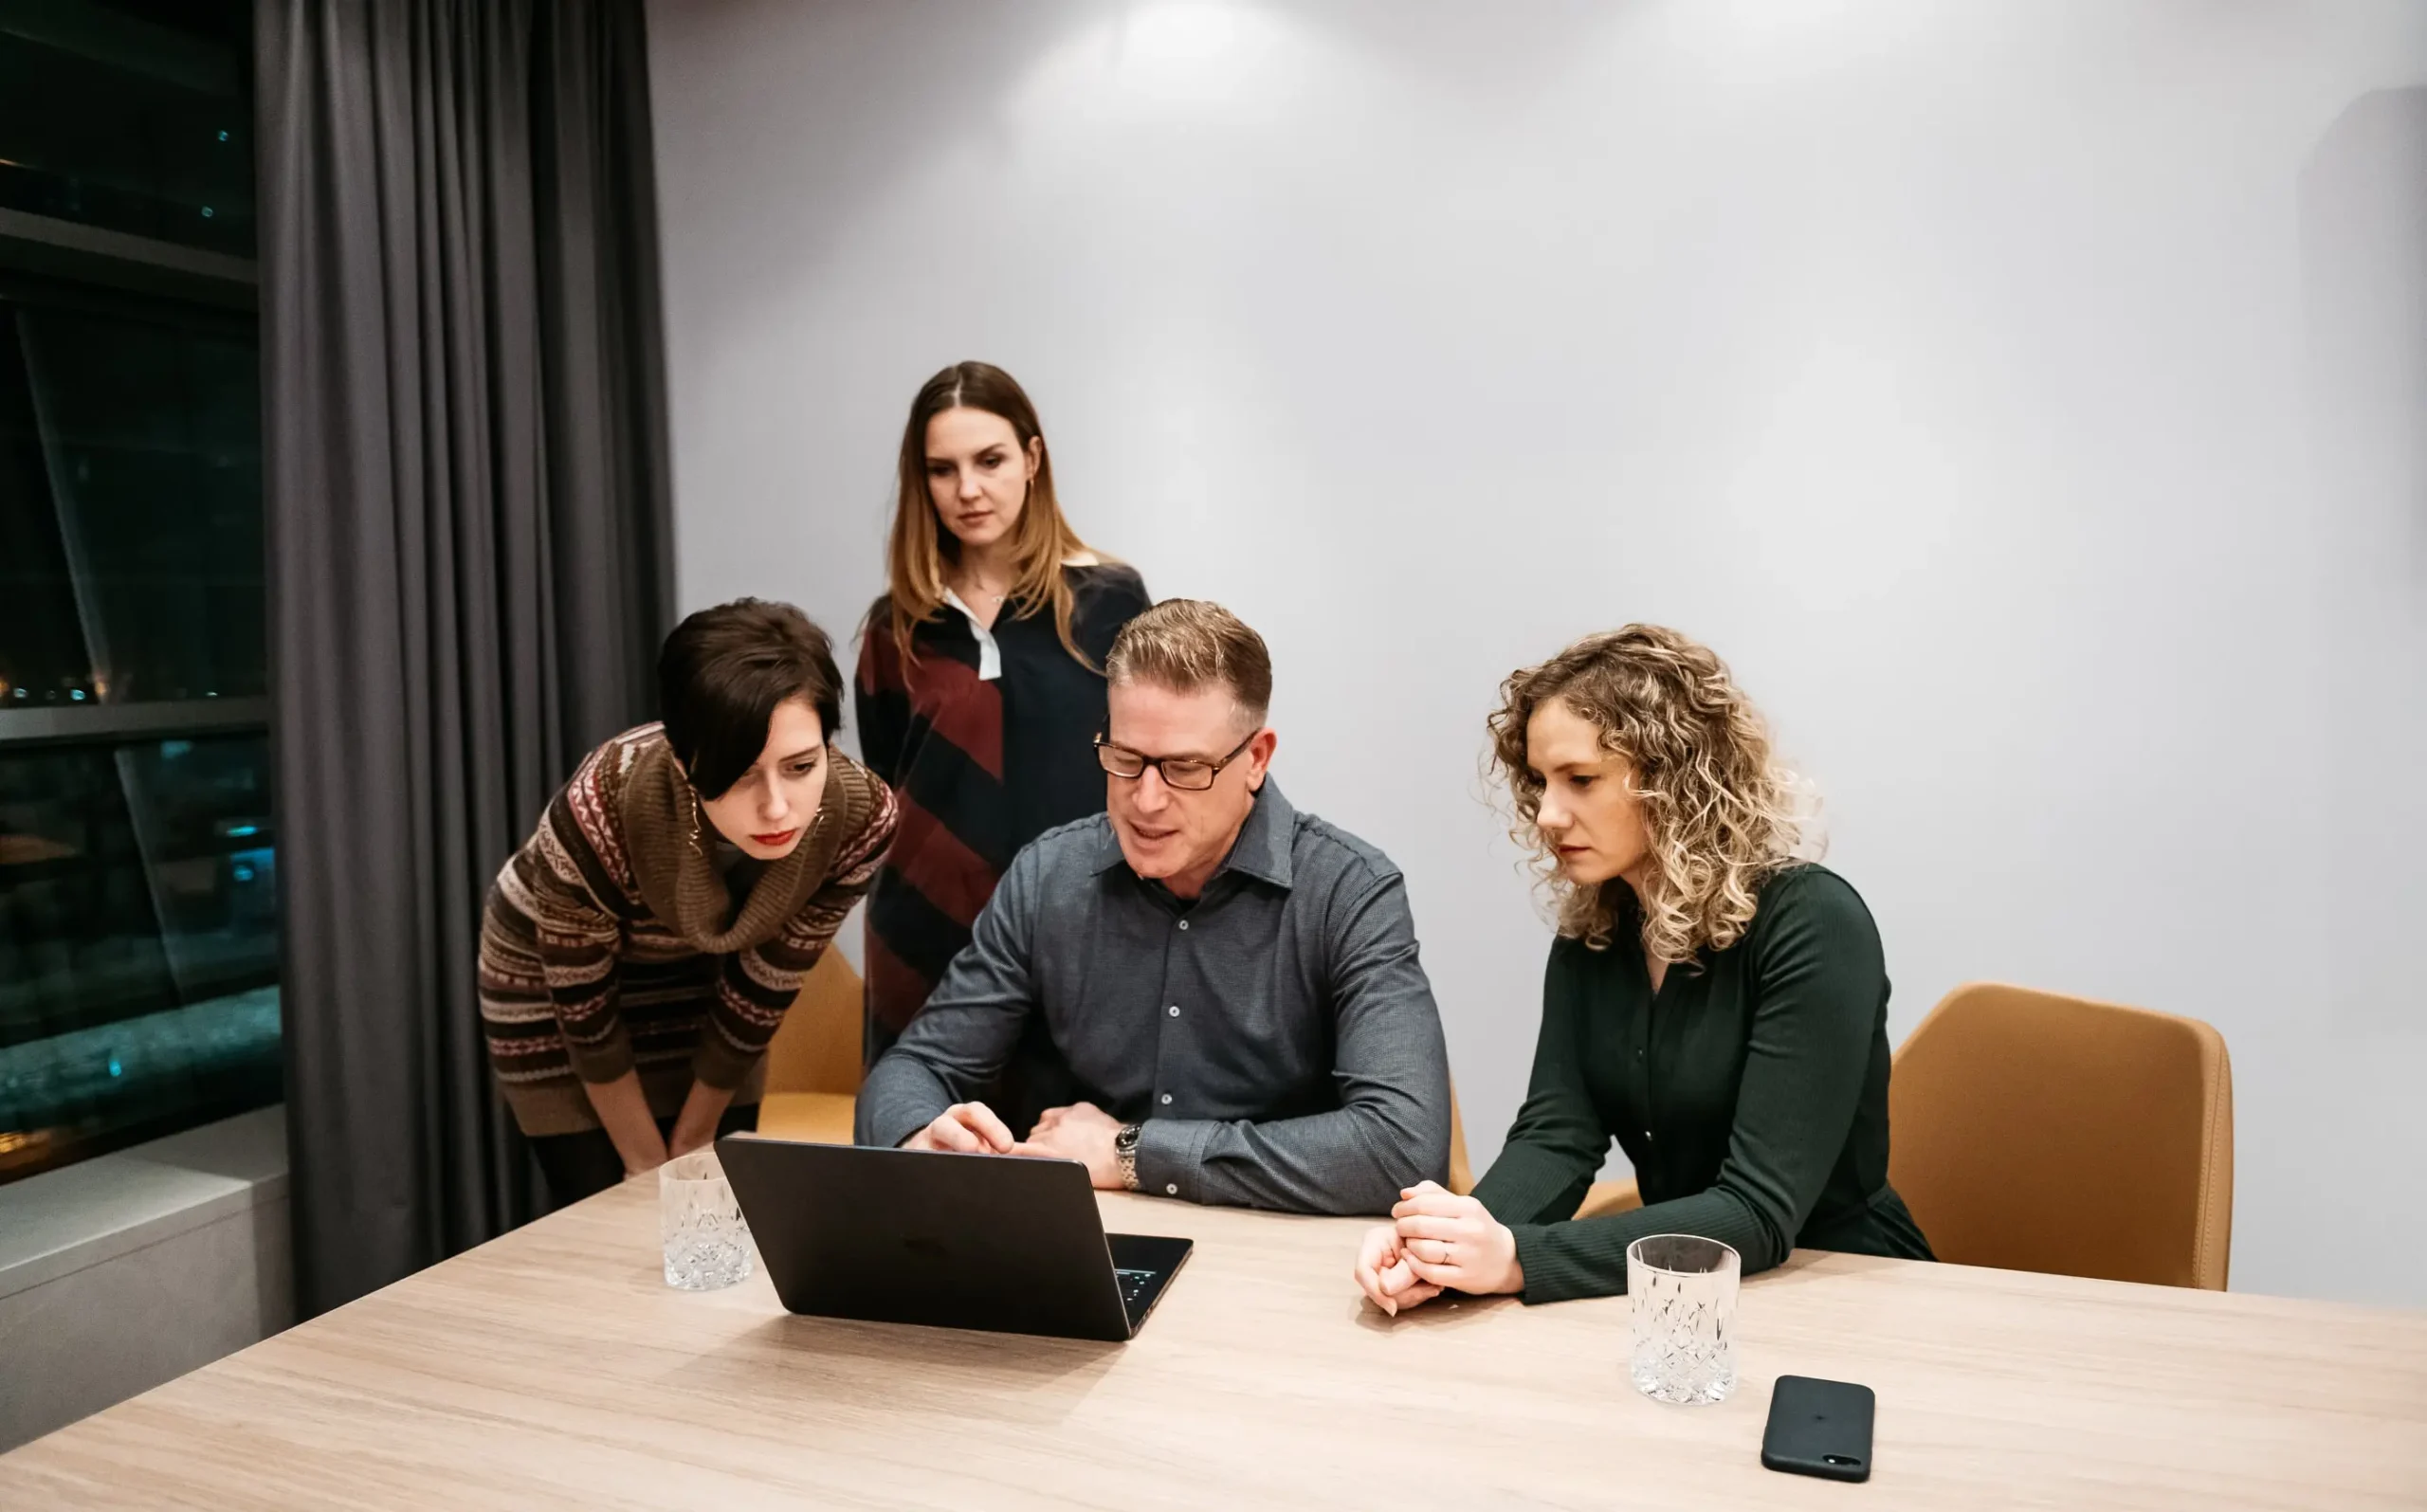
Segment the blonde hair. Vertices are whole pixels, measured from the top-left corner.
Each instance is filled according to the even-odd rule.
[[[1557,907],[1560,933],[1604,950],[1635,891],[1621,878],[1584,887],[1564,881],[1536,823],[1543,784],[1526,761],[1527,721],[1544,702],[1556,699],[1599,730],[1603,748],[1629,763],[1629,785],[1643,808],[1651,862],[1642,890],[1640,934],[1647,958],[1672,963],[1689,959],[1703,947],[1723,951],[1743,937],[1755,915],[1761,885],[1797,860],[1816,859],[1823,845],[1807,785],[1777,757],[1764,721],[1714,652],[1672,629],[1638,624],[1582,639],[1548,662],[1514,672],[1502,685],[1503,704],[1487,719],[1491,761],[1508,786],[1514,808],[1512,836],[1535,854]]]
[[[945,607],[946,562],[958,562],[960,543],[940,527],[926,475],[926,434],[931,419],[958,407],[993,413],[1010,424],[1024,453],[1042,437],[1036,410],[1019,384],[1005,371],[982,362],[960,362],[940,371],[924,383],[913,401],[898,457],[897,498],[887,552],[888,592],[884,609],[897,651],[906,665],[916,661],[912,641],[916,625],[940,615]],[[1054,489],[1050,447],[1041,448],[1013,540],[1014,574],[1005,606],[1017,615],[1049,605],[1059,641],[1074,659],[1095,671],[1094,665],[1079,647],[1072,632],[1075,595],[1062,569],[1068,558],[1091,552],[1064,517]]]
[[[1106,677],[1114,685],[1143,682],[1182,693],[1217,685],[1229,693],[1249,723],[1261,726],[1268,710],[1272,678],[1268,651],[1261,637],[1227,609],[1208,601],[1176,598],[1162,601],[1122,626],[1106,659]]]

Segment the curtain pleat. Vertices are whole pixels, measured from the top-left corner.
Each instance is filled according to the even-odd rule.
[[[291,1196],[299,1303],[306,1316],[343,1303],[532,1217],[538,1189],[527,1151],[488,1083],[475,988],[480,908],[491,877],[581,756],[608,735],[649,717],[654,649],[671,621],[672,583],[644,27],[640,0],[261,0],[258,10],[265,420]]]

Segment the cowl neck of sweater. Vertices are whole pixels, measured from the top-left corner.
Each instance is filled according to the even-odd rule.
[[[801,909],[826,878],[837,847],[867,820],[848,812],[861,794],[843,775],[843,757],[830,750],[818,811],[807,833],[784,858],[765,865],[738,909],[711,852],[713,828],[668,744],[660,739],[638,754],[624,789],[622,811],[637,889],[652,914],[694,949],[705,954],[730,954],[767,942]]]

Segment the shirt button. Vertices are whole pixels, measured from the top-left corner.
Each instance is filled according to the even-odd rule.
[[[1177,1196],[1178,1190],[1176,1183],[1172,1184],[1167,1184],[1166,1189],[1167,1195]]]
[[[1180,1008],[1177,1005],[1171,1005],[1168,1010],[1168,1013],[1170,1017],[1175,1018],[1180,1016]]]
[[[1643,1133],[1643,1138],[1647,1143],[1651,1142],[1653,1139],[1652,1131],[1646,1129]]]
[[[1185,932],[1189,929],[1190,925],[1188,920],[1183,919],[1177,921],[1177,928],[1181,931]]]
[[[1168,1093],[1160,1095],[1160,1103],[1167,1106],[1173,1103],[1173,1096]]]

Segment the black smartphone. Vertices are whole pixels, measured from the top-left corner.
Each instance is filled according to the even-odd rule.
[[[1853,1383],[1783,1375],[1775,1383],[1761,1450],[1761,1464],[1771,1470],[1854,1482],[1867,1481],[1870,1466],[1875,1395],[1870,1388]]]

